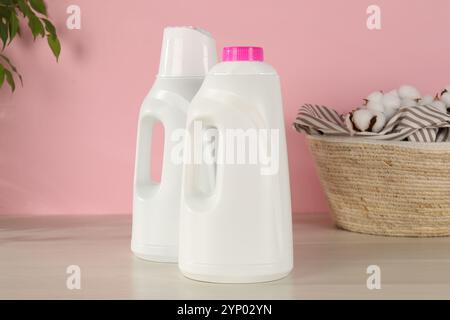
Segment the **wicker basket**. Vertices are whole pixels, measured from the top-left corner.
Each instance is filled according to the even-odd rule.
[[[349,138],[338,138],[309,136],[310,148],[315,158],[322,184],[337,226],[350,231],[370,234],[392,236],[429,237],[450,235],[450,143],[425,143],[378,141]]]

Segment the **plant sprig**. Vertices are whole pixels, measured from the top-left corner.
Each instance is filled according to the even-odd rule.
[[[57,61],[60,55],[61,49],[61,45],[57,35],[56,28],[49,19],[47,11],[47,7],[44,0],[0,0],[0,29],[1,49],[2,53],[9,44],[18,36],[20,37],[22,33],[20,23],[20,19],[26,19],[29,28],[35,41],[37,37],[47,38],[47,42],[51,50]],[[19,79],[23,86],[23,78],[9,58],[5,54],[0,54],[0,89],[6,81],[14,93],[16,86],[15,81],[15,77]]]

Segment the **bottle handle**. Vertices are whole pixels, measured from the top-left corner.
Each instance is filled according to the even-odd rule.
[[[227,93],[218,92],[214,97],[205,97],[203,104],[208,106],[208,109],[187,120],[188,139],[186,139],[184,149],[190,158],[188,162],[184,167],[184,199],[192,212],[205,212],[212,211],[217,204],[221,201],[221,197],[224,181],[224,168],[228,165],[224,163],[225,155],[226,143],[225,139],[227,126],[224,121],[228,124],[232,123],[234,119],[229,119],[230,115],[230,111],[228,106],[223,106],[221,101],[226,100],[234,102],[229,105],[248,106],[248,102]],[[197,142],[193,140],[204,136],[197,136],[195,128],[196,122],[201,123],[201,128],[205,130],[213,130],[215,134],[214,144],[215,158],[213,163],[198,164],[195,157],[198,153],[194,150],[201,145],[201,155],[205,156],[205,141]],[[257,114],[250,117],[246,117],[246,121],[249,126],[253,128],[262,128],[262,119]],[[238,108],[235,114],[241,115],[242,111]],[[226,95],[225,99],[218,99]],[[244,112],[241,116],[246,116]]]
[[[150,198],[157,192],[160,187],[161,183],[154,181],[151,177],[151,170],[153,134],[155,124],[162,121],[155,114],[148,112],[142,116],[139,122],[136,154],[135,175],[135,186],[137,195],[144,199]]]

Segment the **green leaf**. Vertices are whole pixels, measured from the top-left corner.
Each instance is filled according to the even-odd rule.
[[[13,65],[9,58],[2,54],[0,54],[0,58],[1,58],[5,61],[6,61],[9,66],[14,73],[18,76],[22,85],[23,85],[23,80],[22,75],[18,72],[17,68]]]
[[[1,2],[0,0],[1,4],[8,6],[14,5],[13,4],[14,1],[12,0],[1,0]]]
[[[2,49],[3,51],[7,43],[8,37],[8,25],[1,20],[0,21],[0,37],[3,44]]]
[[[6,19],[10,17],[10,15],[11,9],[5,6],[1,6],[0,4],[0,17],[3,18],[5,18]],[[0,1],[1,4],[1,0]]]
[[[61,50],[61,46],[59,40],[55,35],[50,34],[46,36],[48,37],[47,38],[49,46],[51,49],[57,61],[58,61]]]
[[[48,19],[42,18],[43,22],[44,20],[45,27],[48,33],[50,33],[52,35],[56,36],[56,28],[54,26]]]
[[[0,64],[0,87],[2,87],[4,82],[5,76],[5,70],[4,66]]]
[[[39,13],[43,14],[43,15],[47,16],[47,11],[46,6],[43,0],[31,0],[29,1],[32,8]]]
[[[25,1],[26,0],[17,0],[18,7],[19,9],[22,13],[24,17],[28,15],[28,11],[29,13],[31,10],[28,5]]]
[[[45,35],[44,27],[42,23],[38,17],[33,13],[28,15],[28,24],[32,32],[34,38],[37,39],[35,38],[39,35],[42,37],[46,36]]]
[[[12,11],[9,23],[9,39],[10,37],[9,44],[12,41],[18,32],[19,30],[19,21],[16,15],[16,11]]]
[[[8,57],[2,54],[0,54],[0,57],[7,62],[11,69],[15,72],[17,72],[16,68],[15,67],[12,63]]]
[[[16,91],[15,90],[15,84],[14,79],[12,74],[8,69],[4,69],[6,77],[6,79],[10,87],[12,92]]]

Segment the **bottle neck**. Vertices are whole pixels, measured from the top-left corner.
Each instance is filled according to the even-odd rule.
[[[222,62],[216,65],[210,70],[209,74],[214,75],[275,75],[276,77],[277,73],[276,70],[270,65],[264,62],[258,61],[225,61],[227,62]]]

